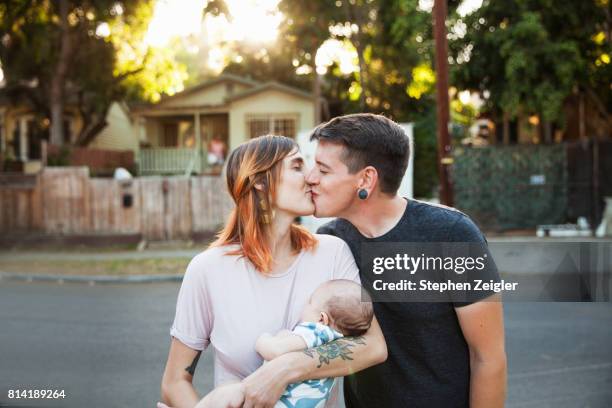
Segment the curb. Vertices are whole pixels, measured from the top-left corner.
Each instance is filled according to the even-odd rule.
[[[170,282],[182,282],[183,275],[170,274],[162,275],[134,275],[124,276],[102,275],[68,275],[13,273],[4,272],[0,271],[0,282],[4,280],[12,281],[33,282],[43,282],[70,283],[86,283],[90,285],[97,284],[132,283],[147,283]]]

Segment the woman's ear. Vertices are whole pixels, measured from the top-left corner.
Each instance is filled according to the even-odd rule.
[[[320,323],[321,323],[325,325],[329,325],[330,320],[328,314],[325,312],[320,312],[319,324]]]

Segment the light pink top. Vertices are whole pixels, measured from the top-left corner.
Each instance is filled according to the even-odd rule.
[[[254,371],[262,364],[262,360],[255,350],[255,343],[259,335],[265,332],[273,334],[282,329],[291,330],[299,322],[302,311],[314,290],[322,283],[336,279],[347,279],[359,282],[358,270],[353,257],[346,243],[337,237],[326,235],[316,235],[320,245],[313,251],[302,251],[285,272],[271,276],[261,275],[245,257],[225,255],[229,248],[235,249],[235,246],[211,248],[194,257],[187,268],[178,297],[175,317],[170,334],[192,349],[203,350],[211,343],[215,352],[215,385],[231,381],[240,381]]]

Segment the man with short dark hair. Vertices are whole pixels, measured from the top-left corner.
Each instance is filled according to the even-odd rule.
[[[469,302],[434,302],[374,303],[374,309],[387,343],[388,361],[345,378],[345,400],[348,408],[391,407],[451,407],[494,408],[503,406],[506,386],[506,365],[502,306],[500,301],[477,301],[493,299],[490,292],[483,292],[480,299],[471,298]],[[311,184],[316,217],[339,217],[320,228],[318,232],[335,235],[347,241],[360,268],[361,244],[388,242],[462,242],[487,244],[485,238],[468,216],[452,208],[434,205],[398,196],[397,191],[408,164],[411,143],[399,125],[383,116],[370,114],[356,114],[339,117],[317,127],[310,138],[318,141],[314,168],[306,179]],[[497,271],[493,269],[487,277],[498,281]]]

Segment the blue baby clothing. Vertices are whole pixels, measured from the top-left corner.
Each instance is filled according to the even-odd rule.
[[[274,407],[276,408],[323,408],[330,397],[333,388],[336,382],[336,378],[324,378],[320,379],[307,380],[303,382],[290,384]],[[342,334],[323,324],[310,322],[302,322],[295,327],[292,332],[297,335],[303,338],[308,348],[316,347],[337,339],[343,337]]]

